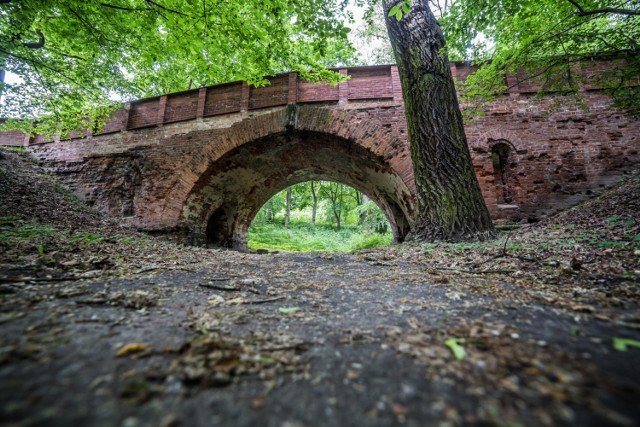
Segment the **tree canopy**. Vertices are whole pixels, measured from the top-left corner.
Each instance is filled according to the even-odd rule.
[[[429,6],[439,21],[447,42],[447,54],[452,61],[467,61],[483,67],[470,77],[459,92],[465,101],[478,101],[489,100],[506,89],[504,78],[506,72],[516,73],[526,69],[529,78],[541,83],[543,92],[576,92],[580,86],[581,73],[575,73],[575,69],[593,59],[619,60],[617,67],[600,76],[599,85],[610,92],[618,105],[635,115],[640,114],[640,91],[634,87],[640,77],[640,1],[633,0],[428,0]],[[379,13],[378,0],[366,0],[369,5],[367,28],[358,30],[356,34],[373,44],[369,39],[375,40],[377,48],[368,58],[377,63],[388,62],[390,48],[382,17]]]
[[[255,85],[266,84],[264,77],[288,70],[298,70],[305,79],[336,81],[339,76],[323,68],[349,60],[353,52],[348,40],[346,0],[242,0],[232,1],[196,0],[192,1],[172,0],[0,0],[0,77],[7,71],[19,76],[19,83],[5,83],[2,77],[0,117],[28,118],[50,115],[54,126],[74,126],[91,108],[102,107],[110,100],[123,101],[235,80],[245,80]]]
[[[640,93],[637,88],[629,87],[637,84],[640,77],[640,0],[502,0],[498,2],[490,0],[452,0],[440,21],[447,38],[449,55],[452,59],[473,61],[484,66],[467,81],[467,95],[481,97],[504,91],[504,72],[516,73],[524,69],[529,77],[537,80],[542,86],[542,91],[567,92],[578,91],[581,75],[575,71],[580,65],[592,59],[620,60],[618,67],[600,76],[599,86],[611,91],[619,105],[636,114],[640,114]]]
[[[77,127],[84,120],[89,109],[94,109],[94,118],[107,110],[109,101],[124,101],[234,80],[244,80],[257,85],[266,84],[264,77],[283,71],[299,70],[306,79],[336,81],[339,76],[325,70],[325,66],[353,63],[354,51],[347,38],[350,15],[346,0],[240,0],[235,2],[206,0],[183,1],[179,0],[0,0],[0,117],[33,118],[48,115],[54,119],[42,122],[40,131]],[[628,87],[640,77],[640,0],[428,0],[431,8],[439,19],[447,41],[449,58],[456,60],[467,60],[484,65],[481,71],[468,80],[464,97],[482,99],[504,90],[504,72],[527,68],[544,79],[546,90],[574,90],[579,85],[578,76],[570,72],[572,64],[594,57],[621,58],[626,64],[605,76],[601,84],[612,91],[619,105],[640,114],[639,90]],[[387,35],[379,25],[358,31],[362,48]],[[390,50],[383,47],[365,57],[373,61],[389,62]],[[374,6],[379,6],[379,0],[356,0],[371,6],[366,18],[375,22]],[[4,83],[5,70],[19,76],[19,82]]]

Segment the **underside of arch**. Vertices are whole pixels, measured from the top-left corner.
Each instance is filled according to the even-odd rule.
[[[194,186],[183,209],[183,221],[191,232],[195,243],[246,250],[246,235],[251,222],[262,206],[275,194],[290,185],[311,180],[327,180],[339,182],[353,187],[366,194],[377,203],[389,219],[396,241],[402,241],[408,233],[413,212],[412,199],[409,191],[399,175],[385,162],[357,144],[332,135],[306,131],[290,130],[252,141],[232,150],[211,165]]]

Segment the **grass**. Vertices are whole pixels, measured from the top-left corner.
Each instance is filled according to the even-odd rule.
[[[248,234],[248,244],[250,249],[260,249],[294,251],[300,252],[319,251],[352,252],[358,250],[386,246],[392,243],[392,233],[382,234],[362,232],[358,227],[344,227],[340,230],[336,230],[333,226],[322,224],[313,225],[306,223],[292,221],[287,229],[281,224],[253,224],[250,228]]]
[[[27,153],[28,152],[25,147],[19,146],[4,146],[3,148],[8,150],[23,154]]]

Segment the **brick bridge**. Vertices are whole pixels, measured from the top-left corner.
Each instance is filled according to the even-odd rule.
[[[75,193],[95,207],[139,229],[177,235],[194,243],[208,242],[216,245],[245,248],[247,229],[260,208],[272,195],[293,184],[310,180],[333,180],[353,186],[372,198],[386,213],[398,242],[410,231],[416,208],[415,187],[397,66],[372,66],[338,70],[351,78],[335,87],[301,81],[294,72],[272,78],[270,86],[254,89],[241,81],[135,101],[115,112],[100,135],[48,141],[43,136],[29,137],[18,132],[0,133],[0,145],[24,145]],[[509,91],[489,105],[487,113],[465,125],[475,169],[491,214],[495,220],[534,220],[551,211],[570,206],[632,167],[640,161],[640,122],[610,107],[610,98],[586,84],[579,97],[551,96],[539,99],[534,96],[538,86],[518,81],[518,76],[506,76]],[[588,79],[610,66],[605,62],[595,62],[584,65],[581,73]],[[462,81],[475,69],[465,64],[451,64],[454,77]]]

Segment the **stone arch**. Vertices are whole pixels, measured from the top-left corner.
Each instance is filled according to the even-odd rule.
[[[386,213],[397,241],[402,241],[408,233],[414,216],[413,176],[410,156],[406,144],[399,144],[399,136],[378,121],[347,112],[315,107],[290,107],[238,123],[234,138],[212,141],[183,171],[183,175],[197,178],[184,197],[181,207],[181,225],[188,229],[194,243],[208,243],[219,246],[245,249],[247,229],[260,208],[275,194],[288,186],[310,180],[328,180],[344,183],[368,195]],[[224,145],[226,150],[220,154],[220,145]],[[178,178],[178,182],[187,182],[186,178]]]
[[[489,139],[489,144],[493,169],[496,198],[496,202],[498,206],[505,205],[517,205],[516,200],[516,196],[514,190],[514,169],[516,165],[515,157],[516,153],[516,148],[511,142],[505,139]]]

